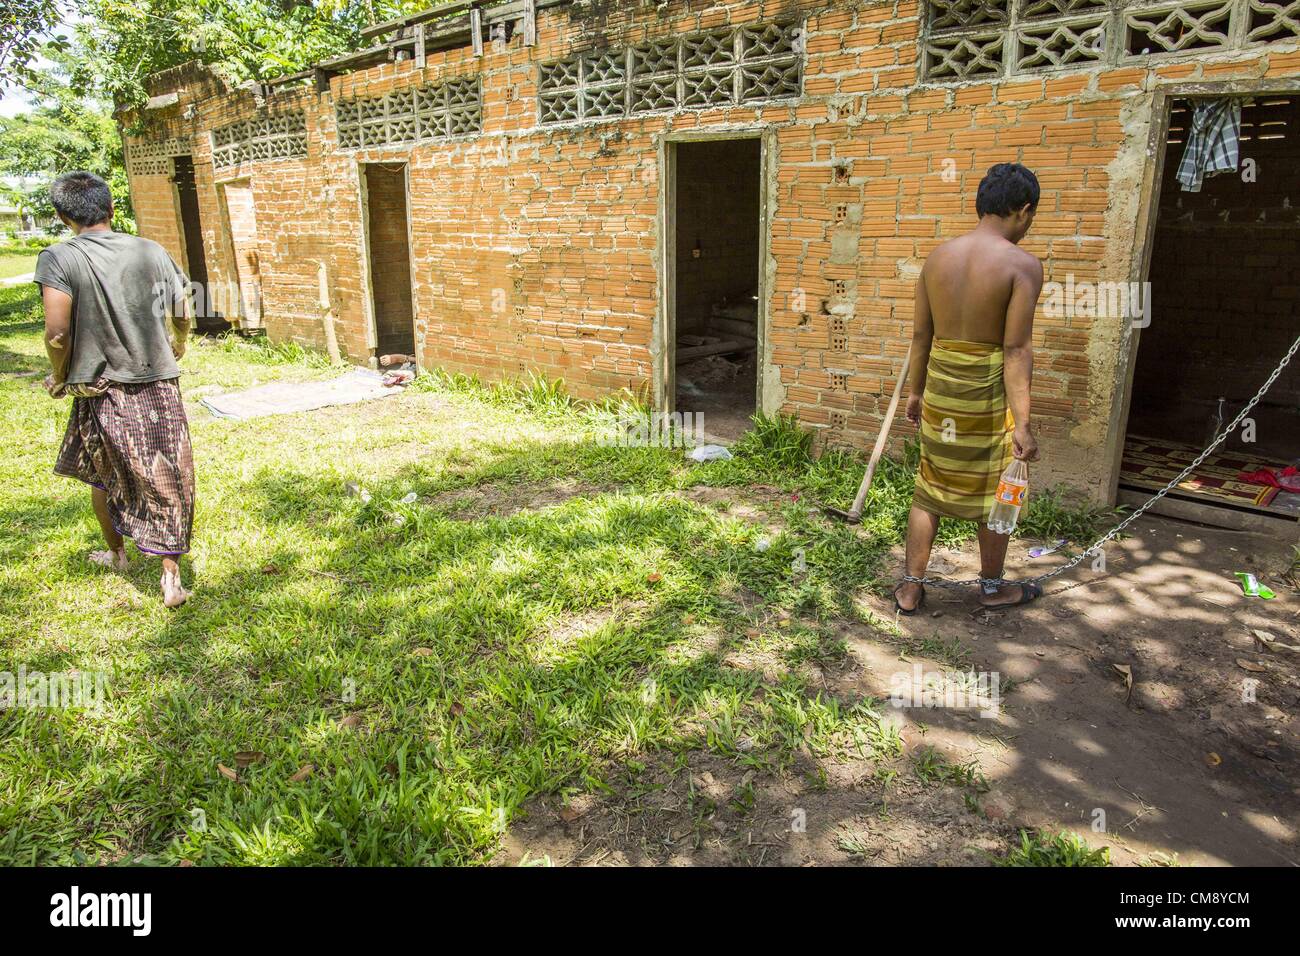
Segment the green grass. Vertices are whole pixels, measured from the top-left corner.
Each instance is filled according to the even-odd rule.
[[[1110,865],[1110,854],[1108,846],[1092,850],[1078,834],[1063,831],[1054,835],[1045,831],[1038,831],[1033,834],[1021,829],[1021,843],[998,861],[1000,865],[1010,867],[1105,867]]]
[[[24,253],[15,254],[0,253],[0,279],[5,279],[27,274],[34,271],[36,262],[36,253]]]
[[[884,462],[863,535],[807,513],[815,500],[851,497],[862,461],[841,454],[810,462],[803,438],[787,423],[768,423],[728,461],[693,465],[676,450],[606,447],[598,440],[614,414],[638,413],[644,404],[628,394],[596,407],[574,404],[560,384],[536,379],[490,387],[461,376],[429,376],[397,399],[241,423],[217,420],[190,404],[198,479],[195,547],[182,567],[196,597],[178,613],[160,607],[156,562],[137,558],[125,578],[89,568],[83,558],[98,538],[85,488],[50,475],[69,407],[44,396],[39,311],[31,288],[0,293],[0,670],[104,672],[107,698],[100,711],[27,708],[0,711],[0,864],[120,863],[289,864],[459,864],[485,861],[531,796],[593,788],[651,755],[707,750],[755,768],[789,767],[800,752],[867,754],[890,766],[903,744],[874,701],[829,698],[806,669],[845,654],[835,625],[892,572],[881,559],[899,537],[914,462]],[[338,374],[316,353],[233,336],[194,344],[182,363],[186,394]],[[682,493],[700,484],[782,487],[779,534]],[[760,654],[779,668],[736,666],[733,652]]]

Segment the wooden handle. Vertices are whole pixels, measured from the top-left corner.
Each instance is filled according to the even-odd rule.
[[[865,473],[850,513],[856,516],[860,515],[878,463],[887,442],[892,423],[908,373],[913,346],[910,343],[889,405],[885,415]]]

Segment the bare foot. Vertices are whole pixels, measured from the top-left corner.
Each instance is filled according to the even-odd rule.
[[[93,551],[88,556],[89,561],[97,565],[116,571],[122,572],[126,570],[128,565],[128,560],[125,548],[118,550]]]
[[[894,592],[895,600],[900,610],[905,614],[913,613],[919,606],[924,595],[923,586],[918,583],[905,581],[898,586]]]
[[[182,586],[181,578],[178,571],[164,570],[161,580],[161,587],[163,595],[163,602],[166,607],[175,609],[185,603],[192,594]]]

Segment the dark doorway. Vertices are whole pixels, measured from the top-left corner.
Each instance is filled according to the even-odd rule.
[[[174,170],[173,179],[177,195],[188,278],[196,285],[195,304],[195,325],[199,331],[214,331],[226,329],[226,322],[218,310],[211,294],[204,247],[202,224],[192,157],[187,155],[173,157]]]
[[[1205,178],[1199,191],[1185,191],[1177,178],[1191,117],[1191,101],[1178,99],[1172,106],[1150,268],[1151,323],[1140,334],[1120,478],[1121,501],[1134,502],[1124,491],[1146,498],[1187,466],[1254,396],[1300,332],[1300,216],[1294,205],[1296,171],[1300,166],[1300,96],[1263,94],[1241,99],[1240,169]],[[1174,501],[1215,508],[1199,513],[1200,520],[1234,525],[1248,515],[1294,517],[1300,514],[1300,495],[1245,477],[1300,464],[1300,375],[1288,366],[1236,432],[1168,496]]]
[[[748,429],[757,404],[758,359],[758,296],[760,284],[761,140],[749,139],[675,143],[673,214],[675,229],[675,293],[674,323],[676,374],[675,411],[703,415],[703,431],[718,438],[733,439]]]
[[[368,164],[363,167],[366,204],[368,247],[372,301],[378,355],[415,355],[414,315],[411,278],[406,163],[392,164]]]

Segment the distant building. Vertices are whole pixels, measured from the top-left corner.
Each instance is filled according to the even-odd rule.
[[[422,364],[502,379],[539,371],[587,398],[643,387],[661,412],[794,414],[827,444],[870,446],[909,344],[917,274],[934,246],[975,226],[975,188],[991,164],[1018,160],[1038,172],[1043,200],[1024,247],[1043,260],[1048,282],[1035,324],[1034,418],[1045,454],[1037,481],[1064,481],[1106,504],[1152,493],[1188,444],[1199,450],[1216,413],[1230,416],[1254,393],[1300,329],[1296,170],[1300,168],[1300,24],[1294,0],[666,0],[451,2],[442,8],[369,28],[368,48],[271,84],[230,89],[205,69],[185,65],[152,77],[148,106],[124,120],[132,195],[140,233],[160,241],[208,288],[225,318],[368,364],[383,353],[416,354]],[[1227,100],[1240,117],[1241,173],[1211,176],[1197,193],[1176,182],[1196,103]],[[1279,379],[1259,413],[1259,454],[1282,464],[1300,456],[1300,375]],[[1235,459],[1192,495],[1229,523],[1276,513],[1270,488],[1238,485]]]

